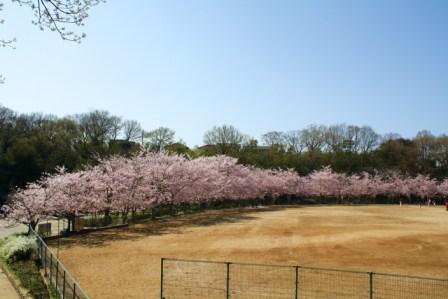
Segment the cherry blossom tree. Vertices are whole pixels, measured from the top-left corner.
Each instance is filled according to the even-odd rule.
[[[331,167],[327,166],[320,170],[314,172],[310,174],[310,182],[313,195],[323,197],[336,197],[340,198],[342,195],[342,191],[346,187],[347,179],[344,174],[339,174],[332,171]]]
[[[410,189],[413,195],[414,195],[420,198],[425,199],[425,198],[430,199],[436,196],[438,192],[437,182],[433,179],[432,180],[429,176],[419,175],[418,175],[414,178],[409,178],[407,179],[407,183],[408,189]]]
[[[48,191],[38,183],[30,183],[23,189],[19,189],[13,194],[9,203],[3,208],[5,213],[7,214],[7,219],[11,220],[15,222],[24,224],[35,230],[37,223],[50,212]]]
[[[111,157],[99,160],[97,165],[80,171],[69,173],[62,166],[52,175],[45,175],[41,180],[15,192],[5,210],[9,219],[34,226],[44,217],[50,216],[67,217],[72,224],[75,217],[87,213],[103,213],[107,221],[111,212],[120,213],[126,222],[130,211],[134,218],[135,212],[161,207],[169,207],[174,214],[179,207],[225,201],[233,201],[238,202],[251,200],[255,203],[259,199],[271,199],[273,204],[278,197],[316,197],[336,198],[340,200],[356,200],[360,198],[374,198],[378,196],[393,198],[413,197],[422,199],[448,195],[448,179],[439,183],[427,176],[421,175],[410,177],[395,172],[370,174],[366,173],[348,175],[334,172],[329,166],[305,176],[300,176],[293,170],[283,170],[261,169],[240,164],[237,159],[226,156],[201,157],[194,159],[180,155],[172,155],[162,152],[143,152],[130,157]]]
[[[438,193],[443,196],[446,197],[448,197],[448,179],[446,179],[438,185]]]
[[[64,217],[68,219],[70,229],[70,223],[73,227],[75,217],[87,212],[94,212],[97,208],[95,205],[94,197],[90,196],[95,193],[93,192],[90,183],[95,181],[91,176],[91,172],[87,171],[80,171],[72,173],[67,172],[65,168],[58,168],[56,174],[48,176],[41,182],[44,188],[51,196],[48,205],[48,209],[51,214],[58,217]]]

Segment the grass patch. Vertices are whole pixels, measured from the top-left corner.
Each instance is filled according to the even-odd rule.
[[[42,277],[37,264],[34,260],[20,260],[12,263],[8,264],[8,267],[15,276],[20,280],[21,286],[28,290],[32,298],[41,299],[49,299],[51,298],[45,283]]]
[[[46,284],[40,272],[36,257],[36,248],[35,239],[22,235],[12,235],[0,241],[0,262],[4,264],[11,273],[20,281],[20,285],[27,290],[30,297],[38,299],[50,299],[56,297],[51,297]]]

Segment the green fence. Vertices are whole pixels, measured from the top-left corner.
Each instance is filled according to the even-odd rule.
[[[239,263],[171,259],[161,258],[161,284],[160,299],[196,298],[223,299],[266,299],[360,299],[448,299],[448,280],[423,277],[378,273],[353,271],[294,266],[285,266]]]
[[[89,299],[88,297],[73,277],[50,249],[41,237],[33,230],[31,230],[32,234],[36,237],[38,248],[38,255],[39,263],[43,270],[45,275],[57,294],[58,298],[66,299]]]

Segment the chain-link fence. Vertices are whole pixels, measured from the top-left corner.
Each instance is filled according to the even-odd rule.
[[[45,275],[56,292],[58,298],[67,299],[65,298],[76,299],[88,299],[88,297],[70,273],[66,269],[63,265],[54,254],[48,247],[42,238],[33,230],[31,230],[33,235],[36,237],[37,241],[38,249],[37,251],[39,263],[43,270]]]
[[[161,258],[161,284],[160,299],[166,299],[195,298],[224,299],[316,299],[448,299],[448,280],[423,277],[341,270],[294,266],[283,266],[256,264],[169,259]]]

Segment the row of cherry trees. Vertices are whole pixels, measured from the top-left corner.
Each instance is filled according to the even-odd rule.
[[[328,167],[304,177],[291,170],[264,170],[239,164],[236,159],[225,156],[203,157],[192,159],[183,156],[160,153],[142,153],[130,158],[116,157],[100,160],[97,165],[78,172],[70,173],[63,168],[58,169],[57,173],[45,176],[35,183],[28,184],[26,188],[17,190],[11,197],[9,204],[4,208],[8,217],[15,221],[35,226],[43,217],[54,216],[71,218],[86,213],[103,213],[107,215],[112,212],[120,212],[125,219],[129,213],[169,205],[204,203],[226,200],[242,200],[262,198],[277,198],[281,196],[308,197],[328,197],[344,199],[384,196],[393,198],[404,197],[417,197],[421,199],[448,195],[448,180],[438,182],[426,176],[408,177],[393,173],[372,175],[365,173],[351,176],[334,172]]]

